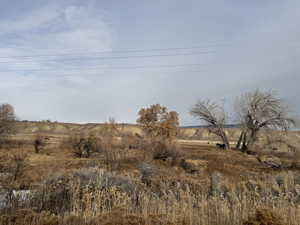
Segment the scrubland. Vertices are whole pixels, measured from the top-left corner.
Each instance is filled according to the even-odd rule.
[[[87,157],[79,157],[76,153],[76,140],[69,138],[67,134],[44,133],[40,134],[42,145],[37,153],[34,140],[39,136],[32,134],[20,135],[1,145],[1,200],[1,208],[0,225],[22,224],[27,225],[79,225],[84,224],[91,225],[136,224],[188,225],[300,225],[300,157],[297,149],[281,152],[280,147],[266,150],[262,149],[253,155],[234,150],[225,150],[218,148],[208,140],[206,145],[200,144],[188,140],[182,141],[144,138],[139,135],[120,134],[106,135],[105,131],[91,137],[91,151]]]

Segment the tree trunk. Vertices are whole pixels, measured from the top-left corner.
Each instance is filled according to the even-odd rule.
[[[227,135],[224,130],[223,128],[218,128],[214,130],[210,129],[207,130],[212,133],[221,138],[222,141],[225,146],[226,151],[227,150],[230,149],[230,145]]]
[[[244,152],[248,149],[248,132],[245,132],[243,138],[242,145],[241,149],[243,153]]]
[[[247,149],[251,148],[249,149],[254,150],[252,149],[251,149],[256,141],[257,141],[257,132],[254,130],[252,130],[249,139],[248,137],[247,145]]]
[[[241,149],[242,142],[245,134],[245,131],[243,130],[240,135],[239,139],[236,145],[236,149]]]
[[[222,140],[225,145],[225,149],[227,150],[230,149],[230,144],[227,136],[225,132],[223,131],[221,136]]]

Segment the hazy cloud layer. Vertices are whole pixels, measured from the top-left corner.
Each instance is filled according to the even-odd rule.
[[[300,15],[298,11],[300,2],[296,0],[266,0],[242,1],[226,0],[198,1],[194,0],[186,1],[167,0],[163,1],[94,1],[58,0],[50,1],[25,0],[4,2],[0,10],[0,102],[8,102],[14,105],[21,119],[37,120],[44,119],[72,122],[104,122],[111,116],[122,122],[134,122],[139,108],[151,104],[160,103],[179,112],[183,124],[192,124],[196,122],[188,113],[189,109],[198,98],[210,98],[230,104],[235,97],[241,93],[257,87],[276,90],[293,105],[296,112],[300,113],[300,102],[299,98],[300,68],[298,61],[300,54]],[[202,47],[189,50],[126,52],[121,51],[190,47],[194,46]],[[140,56],[171,54],[176,56],[142,57]],[[193,55],[183,55],[187,53],[198,53]],[[164,65],[176,65],[173,67],[164,67]]]

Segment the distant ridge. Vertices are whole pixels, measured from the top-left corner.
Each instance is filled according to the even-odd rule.
[[[104,125],[105,123],[106,122],[101,122],[97,123],[93,122],[83,123],[62,122],[46,120],[42,121],[35,121],[21,120],[16,122],[31,123],[43,123],[58,124],[75,125],[87,126],[96,125]],[[208,126],[206,125],[192,125],[188,126],[181,126],[178,128],[208,128]],[[139,124],[133,123],[116,123],[117,125],[124,126],[140,126]],[[225,128],[239,128],[239,124],[227,124],[229,125],[225,125]]]
[[[193,126],[180,126],[180,128],[208,128],[208,126],[206,125],[195,125],[197,126],[193,125],[195,126],[191,125]],[[241,126],[238,124],[229,124],[224,126],[226,127],[224,128],[238,128]]]

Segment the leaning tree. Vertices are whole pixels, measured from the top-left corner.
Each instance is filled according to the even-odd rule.
[[[243,95],[237,98],[235,105],[235,110],[237,114],[237,120],[241,127],[242,131],[236,147],[238,149],[245,151],[250,148],[252,148],[254,143],[258,140],[258,135],[260,131],[268,129],[277,130],[282,130],[287,131],[292,127],[296,125],[296,120],[290,115],[289,108],[286,103],[273,92],[271,91],[262,91],[257,89],[256,91],[246,93]]]
[[[205,100],[198,100],[196,104],[194,105],[190,111],[190,114],[198,119],[202,121],[207,125],[207,129],[212,133],[219,137],[225,145],[225,149],[229,149],[230,148],[230,144],[227,135],[225,131],[225,127],[227,118],[225,111],[223,107],[215,103],[208,100],[204,101]]]

